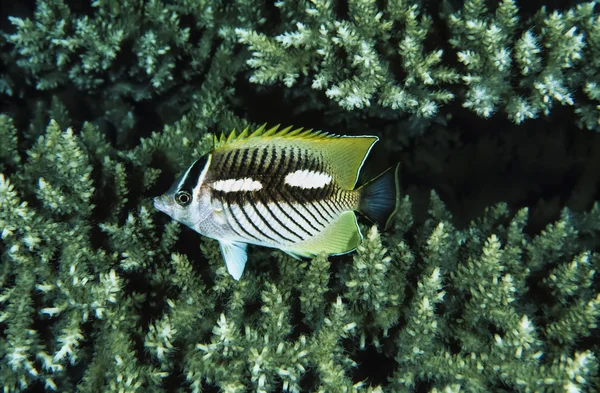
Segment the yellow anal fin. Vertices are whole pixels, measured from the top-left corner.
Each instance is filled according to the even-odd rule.
[[[322,150],[326,157],[339,186],[343,189],[350,190],[354,189],[361,168],[372,147],[379,139],[375,136],[355,136],[357,137],[341,136],[343,137],[329,138],[312,142],[316,148]]]
[[[310,257],[318,254],[322,252],[329,254],[343,254],[353,250],[362,242],[362,235],[358,226],[355,213],[352,211],[346,211],[340,215],[340,217],[332,223],[321,232],[315,236],[305,241],[299,243],[283,251],[292,253],[301,256]]]

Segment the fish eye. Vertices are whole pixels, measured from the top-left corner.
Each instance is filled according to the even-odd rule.
[[[192,201],[192,197],[190,193],[186,191],[180,191],[175,195],[175,199],[177,203],[181,206],[187,206]]]

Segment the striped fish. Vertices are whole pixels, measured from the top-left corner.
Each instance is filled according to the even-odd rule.
[[[280,130],[276,127],[268,129],[263,126],[250,134],[248,129],[237,135],[235,130],[226,137],[215,138],[213,151],[195,161],[164,195],[154,198],[154,207],[203,235],[218,240],[227,269],[234,279],[239,280],[244,270],[247,259],[247,244],[277,248],[295,257],[310,257],[322,252],[330,254],[342,254],[354,250],[363,239],[358,225],[355,210],[385,227],[397,208],[399,190],[398,181],[398,164],[359,188],[355,188],[360,170],[372,147],[379,139],[375,136],[337,136],[317,131],[287,128]]]

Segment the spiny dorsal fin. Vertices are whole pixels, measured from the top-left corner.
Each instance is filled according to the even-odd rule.
[[[238,135],[234,129],[227,137],[224,133],[217,139],[215,136],[215,150],[219,148],[234,149],[243,143],[266,142],[275,138],[299,145],[308,146],[322,152],[333,170],[333,174],[343,189],[350,190],[354,188],[361,168],[367,155],[374,144],[379,139],[375,136],[340,136],[310,129],[294,128],[290,126],[280,130],[278,125],[268,129],[263,125],[251,133],[247,127]]]
[[[215,134],[214,140],[214,149],[227,145],[231,145],[240,142],[254,138],[270,139],[271,138],[299,138],[304,140],[308,140],[332,138],[339,138],[339,136],[330,134],[320,131],[313,131],[312,129],[296,128],[294,129],[292,125],[282,129],[279,129],[280,125],[277,125],[266,130],[266,124],[263,125],[251,133],[248,127],[247,127],[238,135],[236,130],[234,128],[227,136],[223,132],[218,138]]]

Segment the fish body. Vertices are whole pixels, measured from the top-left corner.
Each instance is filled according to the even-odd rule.
[[[201,234],[218,241],[229,273],[237,280],[242,276],[247,258],[246,247],[251,244],[279,249],[295,257],[310,257],[322,252],[330,254],[342,254],[354,250],[363,238],[358,226],[355,210],[384,225],[397,209],[399,191],[396,165],[362,187],[355,188],[360,170],[371,149],[378,139],[374,136],[339,136],[308,130],[287,128],[280,130],[276,127],[267,130],[264,126],[250,134],[247,129],[238,135],[234,131],[227,137],[216,138],[213,150],[193,163],[166,193],[153,200],[156,208]]]

